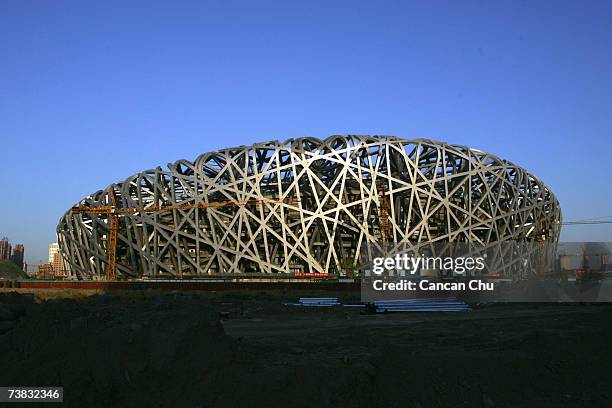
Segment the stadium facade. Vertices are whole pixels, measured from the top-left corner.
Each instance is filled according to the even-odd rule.
[[[62,254],[79,277],[106,276],[110,245],[114,245],[118,277],[198,276],[222,274],[325,273],[344,275],[363,269],[374,252],[413,248],[434,243],[472,243],[487,247],[509,242],[544,242],[556,245],[560,231],[561,213],[559,204],[550,189],[536,177],[517,165],[476,149],[424,139],[410,140],[387,136],[349,136],[331,136],[324,140],[309,137],[261,143],[205,153],[193,161],[179,160],[165,170],[160,167],[144,171],[84,198],[78,204],[78,208],[91,208],[92,212],[69,210],[60,220],[57,231]],[[123,214],[117,220],[117,242],[111,243],[109,230],[113,214]],[[96,213],[96,208],[113,208],[105,213]]]

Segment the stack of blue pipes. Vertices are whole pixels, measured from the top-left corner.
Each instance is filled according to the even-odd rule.
[[[470,310],[470,306],[461,300],[451,299],[411,299],[409,300],[394,300],[376,301],[372,303],[376,313],[401,312],[462,312]]]

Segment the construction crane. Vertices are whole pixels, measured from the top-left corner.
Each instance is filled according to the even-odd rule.
[[[384,184],[382,184],[378,187],[379,191],[379,204],[380,226],[380,231],[383,248],[386,254],[389,235],[389,209],[390,209],[388,197],[387,198]]]
[[[108,191],[111,205],[95,207],[88,207],[80,205],[71,208],[71,213],[76,214],[86,214],[107,215],[109,219],[109,232],[107,250],[108,261],[107,280],[116,280],[116,250],[118,237],[119,221],[119,217],[132,215],[138,213],[151,213],[176,210],[201,209],[244,206],[268,203],[285,203],[292,204],[299,201],[294,198],[281,200],[259,199],[254,199],[243,201],[232,201],[228,200],[205,203],[193,204],[153,205],[146,207],[135,207],[117,208],[114,190],[111,187]]]

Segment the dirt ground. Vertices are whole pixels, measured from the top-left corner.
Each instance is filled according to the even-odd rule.
[[[284,301],[294,301],[305,293],[261,292],[222,293],[102,292],[46,289],[37,291],[0,291],[0,386],[64,386],[65,406],[86,407],[94,406],[233,407],[518,407],[603,407],[612,405],[612,305],[491,305],[463,313],[421,313],[362,315],[359,309],[342,307],[310,308],[282,306]],[[358,302],[358,296],[337,295],[347,302]]]

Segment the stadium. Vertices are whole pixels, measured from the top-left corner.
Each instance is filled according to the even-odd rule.
[[[553,251],[559,236],[561,217],[560,206],[553,193],[536,177],[517,165],[477,149],[425,139],[408,140],[390,136],[330,136],[324,140],[309,137],[260,143],[205,153],[193,161],[179,160],[164,169],[160,167],[139,173],[82,199],[61,218],[57,230],[62,255],[79,278],[200,277],[220,275],[320,274],[355,276],[363,272],[374,255],[381,252],[422,251],[425,246],[461,243],[499,251],[526,252],[515,246],[508,250],[503,244],[544,243]],[[488,268],[516,274],[516,262],[504,260]]]

